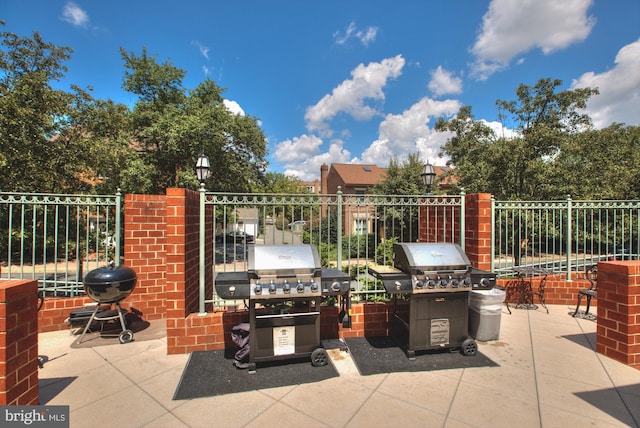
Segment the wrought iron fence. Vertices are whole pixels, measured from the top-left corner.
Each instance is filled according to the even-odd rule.
[[[387,265],[392,263],[392,243],[397,242],[414,242],[419,240],[419,224],[431,224],[430,239],[443,242],[457,242],[464,246],[464,195],[438,196],[353,195],[340,193],[327,195],[313,194],[240,194],[208,193],[201,191],[201,225],[207,224],[206,215],[212,215],[211,223],[216,237],[215,241],[207,244],[201,238],[201,266],[204,266],[205,245],[211,245],[215,260],[214,272],[243,271],[248,269],[246,256],[248,245],[313,243],[317,246],[323,267],[339,268],[351,274],[354,299],[380,300],[387,298],[383,286],[367,273],[371,264]],[[213,303],[216,308],[239,304],[219,299],[215,294],[212,299],[205,299],[204,271],[200,273],[200,307],[202,313],[206,304]],[[205,236],[205,230],[201,228],[201,236]]]
[[[569,197],[563,201],[492,201],[492,243],[492,270],[502,276],[512,274],[515,266],[529,266],[565,274],[567,279],[571,279],[572,272],[581,271],[588,266],[603,260],[613,260],[638,259],[639,254],[640,220],[640,201],[620,201],[610,200],[588,201],[574,201]]]
[[[85,272],[113,261],[120,264],[121,210],[121,193],[111,196],[35,194],[24,194],[0,192],[0,262],[2,266],[2,279],[37,279],[41,291],[53,296],[75,296],[84,293],[82,281]]]

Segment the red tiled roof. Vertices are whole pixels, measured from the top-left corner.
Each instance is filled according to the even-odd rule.
[[[385,178],[387,169],[371,164],[347,164],[333,163],[331,166],[332,171],[341,177],[345,184],[353,186],[354,185],[372,186],[379,182]]]

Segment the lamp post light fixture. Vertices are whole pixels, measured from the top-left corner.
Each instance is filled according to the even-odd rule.
[[[209,159],[203,152],[198,159],[195,167],[198,180],[202,183],[208,179],[211,173],[211,169]]]
[[[198,180],[200,181],[199,198],[200,209],[199,210],[199,303],[199,311],[198,315],[202,316],[206,315],[205,305],[206,277],[206,251],[205,247],[206,229],[206,192],[204,183],[210,176],[211,170],[209,158],[202,152],[197,161],[195,167]]]
[[[427,195],[431,195],[431,188],[434,182],[436,174],[433,166],[428,162],[423,166],[421,174],[422,181],[426,189]]]

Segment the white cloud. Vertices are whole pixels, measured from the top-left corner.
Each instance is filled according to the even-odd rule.
[[[341,163],[348,162],[351,156],[349,151],[344,149],[342,140],[336,139],[330,145],[328,151],[321,153],[319,152],[323,142],[319,137],[312,135],[302,135],[291,140],[287,140],[282,142],[277,145],[274,155],[275,160],[284,165],[284,174],[297,177],[303,180],[309,181],[318,177],[320,173],[320,166],[325,162],[328,166],[332,163]]]
[[[62,19],[76,27],[81,27],[85,28],[89,22],[89,17],[87,13],[77,5],[73,2],[68,2],[63,6]]]
[[[318,153],[319,149],[322,144],[322,139],[314,135],[303,135],[299,137],[295,137],[291,140],[286,140],[277,144],[274,156],[278,161],[287,165],[302,162],[308,158],[313,156]]]
[[[200,42],[196,40],[197,41],[192,41],[192,45],[196,46],[203,57],[208,60],[209,58],[209,47],[206,46],[201,44]]]
[[[532,49],[539,48],[545,54],[549,54],[586,39],[595,23],[595,19],[587,13],[594,0],[492,0],[488,12],[484,15],[481,31],[471,51],[476,58],[471,75],[483,81],[492,74],[505,68],[515,57]]]
[[[305,115],[306,126],[309,132],[317,131],[323,136],[331,136],[333,132],[327,122],[340,113],[345,113],[357,120],[367,120],[381,114],[377,107],[367,104],[368,100],[379,101],[386,99],[383,90],[388,80],[397,78],[402,72],[405,62],[403,56],[399,55],[392,58],[385,59],[380,62],[372,62],[367,65],[359,64],[351,73],[352,79],[346,80],[333,89],[332,93],[326,95],[315,105],[308,108]]]
[[[237,102],[231,100],[225,99],[223,99],[223,103],[228,110],[232,113],[237,115],[244,116],[245,114],[244,110],[243,110]]]
[[[608,71],[598,74],[591,72],[585,73],[577,79],[572,82],[571,89],[589,87],[599,89],[600,93],[589,100],[586,111],[592,119],[596,128],[604,128],[615,122],[630,125],[640,125],[640,72],[640,38],[638,40],[621,48],[615,58],[615,66]]]
[[[356,26],[355,22],[351,22],[347,28],[344,33],[337,31],[333,34],[336,44],[343,45],[347,43],[350,39],[354,38],[358,40],[366,47],[371,43],[375,41],[376,35],[377,37],[378,28],[373,26],[368,27],[366,30],[358,30]]]
[[[449,135],[435,131],[429,127],[430,118],[437,118],[441,116],[451,117],[457,113],[461,106],[459,100],[450,100],[438,101],[425,97],[412,106],[401,114],[397,115],[390,114],[380,123],[378,140],[374,141],[362,154],[362,162],[371,163],[381,166],[387,166],[391,158],[404,159],[410,154],[418,152],[423,159],[435,162],[440,148],[446,141]]]
[[[428,85],[428,87],[436,97],[447,94],[458,94],[462,92],[462,79],[454,76],[452,72],[443,69],[441,65],[436,70],[431,73],[432,78]]]

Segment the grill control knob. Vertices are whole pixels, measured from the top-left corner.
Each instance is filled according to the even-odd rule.
[[[435,287],[436,285],[436,281],[432,279],[428,280],[427,284],[428,288],[432,288],[431,289]]]
[[[459,280],[457,279],[452,279],[450,282],[452,288],[457,288],[459,285]]]
[[[254,293],[257,294],[261,294],[262,292],[262,286],[260,284],[256,284],[254,288]]]
[[[447,288],[448,280],[445,279],[441,279],[440,282],[440,288]]]
[[[419,281],[416,281],[416,288],[420,289],[423,288],[424,284],[425,283],[421,280],[417,280]]]
[[[318,283],[314,281],[312,281],[311,284],[311,290],[312,292],[316,292],[318,289]]]
[[[228,290],[230,295],[232,296],[235,295],[236,287],[234,286],[230,286]]]
[[[298,280],[296,289],[298,293],[303,293],[304,291],[304,284],[299,280]]]
[[[471,287],[472,284],[470,278],[465,278],[463,281],[463,285],[466,289],[467,288]]]
[[[482,278],[480,281],[480,286],[483,287],[488,288],[490,285],[490,281],[486,278]]]
[[[289,293],[290,291],[290,284],[285,280],[282,288],[284,293]]]
[[[276,292],[276,286],[272,280],[269,286],[269,291],[272,295],[273,294]]]
[[[334,281],[331,285],[331,289],[335,292],[336,292],[340,291],[341,287],[341,286],[340,282],[336,281]]]

